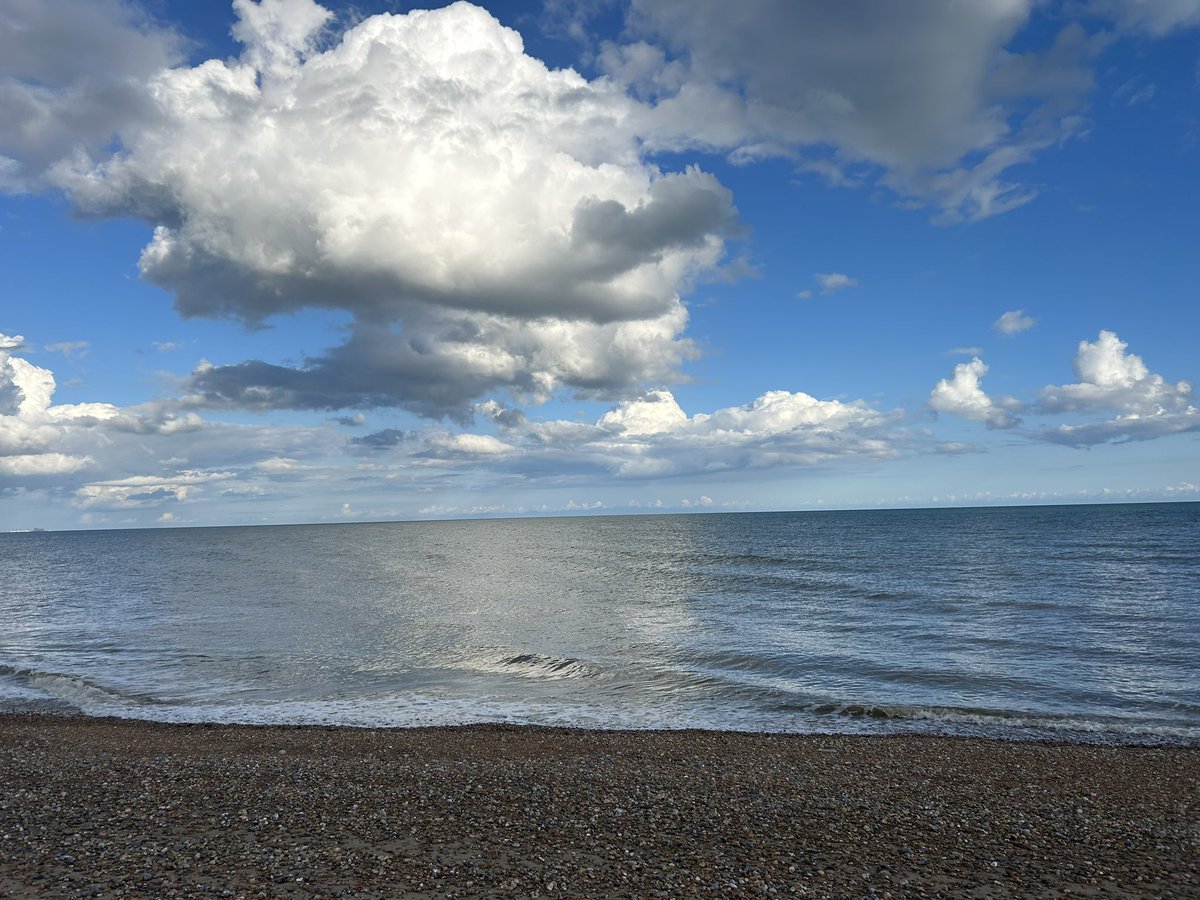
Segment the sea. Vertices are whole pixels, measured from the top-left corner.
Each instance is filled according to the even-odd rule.
[[[0,534],[0,710],[182,722],[307,724],[394,727],[492,722],[621,729],[699,728],[767,732],[852,733],[916,732],[1109,743],[1200,743],[1200,503],[1167,503],[825,512],[707,514],[18,533]]]

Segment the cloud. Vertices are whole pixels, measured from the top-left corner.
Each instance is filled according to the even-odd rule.
[[[182,41],[172,31],[157,26],[136,5],[115,0],[58,0],[51,4],[33,0],[5,0],[0,31],[0,190],[34,190],[40,185],[50,169],[75,152],[99,152],[121,129],[155,116],[154,102],[146,82],[178,59]]]
[[[538,472],[605,472],[611,476],[636,479],[705,473],[712,474],[741,469],[805,467],[841,460],[892,458],[911,451],[915,438],[901,428],[899,414],[881,412],[861,401],[820,400],[802,392],[770,391],[746,404],[688,416],[668,390],[655,390],[635,399],[621,402],[600,416],[594,425],[566,421],[530,422],[506,432],[506,439],[522,452],[510,462],[526,474]]]
[[[832,272],[834,273],[819,273],[814,276],[821,287],[822,293],[827,295],[850,287],[857,286],[859,282],[854,278],[842,273]]]
[[[1094,13],[1111,18],[1123,29],[1144,32],[1159,38],[1176,29],[1192,28],[1200,25],[1200,0],[1094,0],[1089,6]]]
[[[24,338],[0,334],[0,472],[14,477],[59,474],[77,471],[94,462],[86,453],[68,452],[75,436],[75,426],[111,418],[117,414],[116,408],[105,404],[54,405],[52,400],[56,385],[53,373],[12,354],[23,347]]]
[[[549,398],[556,388],[568,384],[578,393],[610,398],[635,390],[645,381],[669,382],[695,350],[689,340],[679,337],[688,319],[685,307],[676,299],[667,313],[648,320],[601,323],[549,319],[521,322],[508,317],[448,311],[424,312],[401,327],[355,327],[348,342],[293,368],[255,360],[224,366],[203,365],[196,370],[186,386],[192,403],[224,408],[334,410],[348,408],[399,406],[428,417],[446,416],[465,424],[475,412],[474,399],[492,390],[505,387],[514,397],[538,403]]]
[[[1095,342],[1080,341],[1074,362],[1077,383],[1045,386],[1030,405],[1012,397],[991,397],[982,390],[981,379],[989,369],[978,357],[956,366],[952,378],[940,380],[931,392],[929,404],[935,410],[986,423],[989,428],[1016,428],[1021,421],[1015,414],[1024,410],[1039,416],[1094,416],[1116,413],[1112,419],[1066,422],[1021,431],[1025,437],[1071,446],[1086,446],[1113,441],[1147,440],[1179,433],[1200,430],[1200,411],[1191,404],[1193,386],[1184,380],[1172,384],[1150,370],[1139,356],[1127,352],[1127,345],[1115,333],[1102,329]]]
[[[1141,358],[1135,354],[1125,352],[1128,346],[1113,332],[1102,329],[1095,342],[1080,341],[1073,367],[1079,383],[1043,388],[1039,400],[1039,409],[1052,413],[1106,410],[1145,413],[1157,411],[1178,411],[1186,408],[1192,392],[1191,385],[1184,381],[1172,384],[1165,382],[1162,376],[1150,372]]]
[[[858,280],[842,273],[833,272],[829,273],[815,273],[814,278],[820,287],[820,294],[829,295],[859,284]],[[815,295],[812,289],[804,289],[795,294],[796,299],[810,299]]]
[[[84,485],[76,491],[76,503],[82,508],[115,511],[158,508],[165,502],[186,502],[199,489],[206,485],[230,479],[233,474],[226,472],[184,471],[167,477],[145,476],[134,476],[116,480],[95,482]]]
[[[480,512],[471,502],[429,503],[434,490],[458,497],[511,487],[590,490],[599,485],[675,478],[703,485],[690,496],[715,496],[712,489],[755,470],[773,472],[876,463],[917,453],[962,454],[977,448],[940,440],[928,430],[911,428],[904,412],[879,410],[864,401],[823,400],[799,391],[769,391],[747,403],[704,412],[687,413],[670,391],[660,388],[614,404],[591,423],[559,419],[537,420],[491,399],[475,406],[482,430],[456,430],[430,424],[351,437],[335,426],[232,425],[202,420],[181,401],[164,401],[123,409],[100,404],[54,405],[52,375],[5,350],[9,409],[0,434],[8,443],[0,454],[0,476],[66,491],[91,524],[152,524],[170,511],[182,525],[202,519],[220,501],[223,517],[250,516],[263,500],[307,520],[335,515],[325,498],[333,496],[371,518],[411,515],[419,508]],[[1083,447],[1108,440],[1137,440],[1200,429],[1200,414],[1190,403],[1190,385],[1163,381],[1109,331],[1081,344],[1076,361],[1078,383],[1044,388],[1033,406],[986,394],[981,384],[988,368],[977,358],[962,363],[930,393],[930,407],[1000,428],[1016,428],[1020,410],[1061,420],[1041,428],[1015,431],[1026,438]],[[380,497],[395,497],[396,506],[378,506]],[[1082,422],[1062,423],[1065,415],[1086,417]]]
[[[685,337],[688,315],[681,297],[698,278],[718,276],[739,224],[731,193],[701,169],[664,170],[658,150],[719,149],[741,163],[779,154],[848,183],[881,184],[939,206],[947,217],[980,218],[1026,202],[1034,194],[1005,174],[1082,127],[1079,110],[1099,41],[1071,22],[1042,50],[1019,54],[1008,48],[1029,24],[1034,2],[834,5],[786,0],[755,0],[731,12],[725,3],[634,0],[627,44],[601,47],[600,59],[613,77],[589,80],[570,70],[553,70],[526,53],[520,35],[470,3],[363,19],[339,33],[328,11],[310,0],[236,0],[238,56],[182,66],[179,37],[117,0],[63,0],[53,16],[32,0],[15,0],[0,59],[0,152],[8,157],[9,190],[64,190],[81,216],[140,218],[155,228],[139,262],[143,277],[171,291],[183,316],[231,317],[255,326],[309,307],[343,311],[352,319],[345,341],[290,366],[252,358],[201,365],[187,380],[185,407],[340,411],[392,406],[468,424],[484,402],[540,403],[560,392],[614,401],[675,381],[697,348]],[[547,9],[572,34],[604,2]],[[822,273],[821,291],[830,294],[855,283],[843,273]]]
[[[430,424],[406,430],[390,428],[351,438],[335,426],[234,425],[204,420],[190,407],[191,399],[161,400],[125,408],[99,403],[54,405],[54,375],[5,350],[0,431],[0,473],[16,478],[50,477],[59,490],[73,490],[76,506],[87,511],[90,523],[152,522],[168,506],[177,508],[178,521],[189,521],[186,510],[221,497],[230,502],[269,495],[280,503],[345,486],[389,485],[397,478],[416,492],[468,481],[477,488],[506,483],[605,483],[615,479],[637,479],[827,465],[839,460],[884,460],[919,450],[923,439],[905,430],[901,412],[882,412],[861,401],[820,400],[802,392],[768,391],[747,404],[688,415],[669,391],[660,388],[614,404],[593,423],[562,420],[537,421],[492,399],[472,408],[486,424],[485,430],[454,430]],[[21,341],[0,335],[0,345],[17,348]]]
[[[526,416],[521,410],[504,405],[495,400],[489,400],[476,405],[474,412],[490,420],[504,429],[519,427],[526,422]]]
[[[1004,312],[993,324],[993,328],[1005,335],[1011,336],[1033,328],[1037,320],[1025,314],[1024,310],[1013,310]]]
[[[350,443],[370,448],[379,449],[392,448],[412,438],[418,437],[417,433],[411,433],[407,431],[396,429],[385,429],[365,435],[352,438]]]
[[[1079,131],[1079,111],[1092,84],[1091,61],[1104,43],[1073,22],[1062,27],[1048,48],[1019,54],[1007,48],[1030,22],[1034,0],[1008,0],[998,3],[946,3],[941,0],[834,4],[796,0],[752,0],[733,8],[720,0],[633,0],[629,21],[633,39],[605,47],[599,59],[611,76],[654,104],[642,128],[651,144],[665,150],[699,146],[725,151],[742,164],[770,156],[790,157],[801,170],[822,170],[836,183],[882,183],[902,195],[935,205],[947,220],[986,218],[1028,202],[1037,192],[1013,180],[1008,172]]]
[[[332,13],[312,0],[275,0],[271,2],[258,2],[254,0],[233,0],[233,6],[238,18],[231,30],[231,36],[246,48],[243,60],[260,72],[275,77],[287,78],[296,65],[313,51],[322,30],[332,17]]]
[[[1035,432],[1033,436],[1044,441],[1074,447],[1088,447],[1100,444],[1151,440],[1172,435],[1200,430],[1200,413],[1194,407],[1189,410],[1174,414],[1156,413],[1146,417],[1133,414],[1126,414],[1109,420],[1075,424],[1062,424]]]
[[[264,494],[264,484],[280,493],[279,485],[320,479],[311,461],[344,456],[345,439],[332,428],[264,425],[234,425],[207,421],[175,400],[160,400],[123,408],[104,403],[55,404],[55,374],[16,355],[24,340],[0,334],[0,487],[20,487],[26,491],[48,490],[47,503],[58,497],[72,496],[75,507],[84,511],[83,524],[151,524],[166,506],[190,506],[214,497],[213,485],[219,482],[228,501]]]
[[[432,437],[428,442],[431,450],[439,455],[449,455],[472,458],[497,456],[514,452],[514,447],[490,435],[469,433],[439,434]]]
[[[304,464],[291,457],[272,457],[256,462],[253,466],[254,470],[269,474],[293,473],[298,470],[305,468]]]
[[[196,413],[182,409],[177,401],[156,401],[124,408],[105,403],[56,404],[53,400],[57,385],[53,372],[12,354],[22,348],[23,338],[0,335],[0,474],[25,479],[103,470],[144,456],[147,438],[158,437],[189,443],[196,441],[195,433],[207,425]]]
[[[1124,83],[1114,91],[1114,98],[1122,101],[1128,106],[1132,107],[1151,100],[1157,92],[1157,86],[1153,83],[1147,82],[1142,76],[1135,76]]]
[[[1190,494],[1200,494],[1200,486],[1184,481],[1177,484],[1165,487],[1164,492],[1172,496],[1176,496]]]
[[[1184,380],[1171,384],[1160,375],[1150,372],[1140,356],[1126,352],[1128,345],[1113,332],[1101,330],[1095,342],[1080,341],[1073,368],[1079,381],[1072,384],[1045,387],[1039,394],[1036,407],[1039,412],[1047,414],[1080,413],[1118,413],[1114,418],[1104,421],[1062,425],[1038,432],[1038,436],[1049,441],[1078,446],[1123,440],[1146,440],[1166,435],[1200,429],[1200,411],[1191,404],[1193,386]]]
[[[919,451],[923,439],[904,430],[902,414],[877,410],[862,401],[819,400],[801,392],[771,391],[744,405],[687,415],[670,391],[659,389],[614,405],[593,423],[563,420],[513,419],[502,426],[502,436],[470,432],[454,433],[431,426],[410,431],[388,429],[350,441],[350,448],[372,467],[384,466],[391,474],[423,472],[422,478],[458,478],[467,475],[476,482],[533,484],[608,483],[616,479],[638,481],[650,478],[696,476],[714,477],[747,469],[785,469],[831,464],[837,461],[884,460]]]
[[[674,431],[687,425],[689,419],[668,390],[651,391],[637,400],[623,403],[602,415],[596,424],[599,428],[630,436],[654,435]]]
[[[46,344],[45,349],[51,352],[59,352],[69,358],[74,355],[85,356],[91,344],[87,341],[69,341],[67,342],[62,342]]]
[[[940,379],[930,393],[929,404],[934,410],[985,423],[990,428],[1013,428],[1021,421],[1015,414],[1023,405],[1013,397],[992,397],[985,393],[981,386],[981,380],[988,370],[988,366],[976,356],[969,361],[955,365],[953,376],[949,379]]]
[[[344,310],[356,321],[350,341],[291,370],[252,360],[197,371],[193,392],[212,405],[329,409],[397,404],[425,416],[469,417],[471,401],[498,389],[538,401],[560,388],[605,396],[673,378],[693,348],[681,335],[688,318],[678,296],[696,277],[713,274],[723,260],[726,239],[740,228],[731,195],[713,176],[695,168],[667,172],[648,162],[636,126],[640,104],[606,79],[590,81],[570,70],[552,70],[524,52],[521,37],[472,4],[366,18],[344,33],[317,40],[330,14],[309,0],[238,0],[233,34],[243,47],[239,58],[171,68],[161,53],[155,65],[121,74],[146,110],[113,117],[106,130],[117,137],[118,151],[81,138],[44,165],[43,183],[63,189],[83,216],[142,218],[155,228],[140,259],[142,277],[171,291],[183,316],[232,317],[252,325],[308,307]],[[111,8],[109,25],[136,41],[162,38]],[[46,115],[52,117],[70,87],[52,82]],[[365,372],[346,363],[365,349]],[[45,28],[42,18],[30,16],[30,28]]]
[[[32,454],[20,454],[0,456],[0,473],[12,476],[58,475],[76,472],[94,462],[90,457],[82,457],[53,452],[43,452]]]
[[[670,391],[658,390],[634,400],[622,402],[599,419],[596,427],[631,439],[664,435],[711,438],[734,441],[744,438],[757,438],[791,434],[810,436],[815,433],[849,430],[860,426],[879,424],[887,418],[861,401],[847,403],[835,400],[822,401],[802,392],[770,391],[744,405],[719,409],[712,413],[699,413],[689,417],[681,410]]]

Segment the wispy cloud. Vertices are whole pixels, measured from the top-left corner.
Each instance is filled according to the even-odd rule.
[[[843,273],[835,272],[817,273],[813,276],[818,286],[821,295],[830,295],[849,288],[857,286],[859,283],[857,279]],[[810,289],[803,289],[794,295],[799,299],[811,299],[814,295],[814,291]]]
[[[47,351],[60,353],[66,357],[81,356],[85,356],[91,346],[88,341],[79,340],[81,341],[72,341],[52,343],[44,345]]]

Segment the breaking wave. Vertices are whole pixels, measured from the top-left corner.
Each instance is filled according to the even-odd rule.
[[[458,667],[482,673],[533,679],[553,679],[593,678],[603,674],[598,667],[578,659],[527,652],[509,655],[480,657],[467,660]]]

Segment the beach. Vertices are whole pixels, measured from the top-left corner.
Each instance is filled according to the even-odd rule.
[[[92,896],[733,896],[787,894],[810,896],[1199,896],[1200,884],[1200,748],[1028,743],[956,737],[746,734],[710,731],[609,731],[493,725],[411,729],[172,725],[110,719],[7,715],[0,718],[0,897]]]

